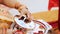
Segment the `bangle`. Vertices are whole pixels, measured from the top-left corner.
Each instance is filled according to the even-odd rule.
[[[24,8],[28,10],[29,9],[25,6],[21,6],[20,5],[19,10],[25,9]]]

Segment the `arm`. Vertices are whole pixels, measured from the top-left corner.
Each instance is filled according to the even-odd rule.
[[[18,9],[18,8],[23,6],[20,2],[20,0],[3,0],[3,4],[9,7],[15,8]]]
[[[19,0],[3,0],[3,4],[9,7],[10,7],[18,9],[21,14],[22,15],[26,15],[28,18],[29,20],[31,18],[31,14],[28,10],[28,9],[25,5],[21,4]]]
[[[0,2],[1,4],[3,0],[0,0]]]
[[[21,5],[18,9],[20,13],[21,11],[22,15],[26,15],[26,16],[28,19],[32,17],[30,12],[26,6],[25,5]]]

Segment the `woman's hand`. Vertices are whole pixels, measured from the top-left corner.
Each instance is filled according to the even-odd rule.
[[[27,19],[31,20],[32,17],[30,11],[29,13],[28,9],[24,4],[20,3],[20,0],[0,0],[0,3],[3,2],[1,3],[8,7],[17,9],[17,11],[18,9],[21,14],[21,16],[24,15],[28,16],[27,17]]]
[[[31,14],[26,6],[22,5],[24,6],[22,6],[19,8],[18,9],[21,14],[21,15],[25,15],[28,20],[32,20],[32,18]]]

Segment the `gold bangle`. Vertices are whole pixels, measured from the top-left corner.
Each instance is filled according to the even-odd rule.
[[[21,9],[26,8],[27,10],[29,9],[25,6],[21,6],[20,5],[19,10],[23,10]]]
[[[4,11],[3,8],[0,8],[0,11],[3,12]]]

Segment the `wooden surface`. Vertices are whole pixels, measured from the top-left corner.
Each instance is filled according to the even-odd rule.
[[[46,21],[46,22],[57,21],[58,19],[58,10],[51,10],[53,11],[48,11],[35,13],[32,13],[32,15],[34,18],[35,19],[42,19]]]

